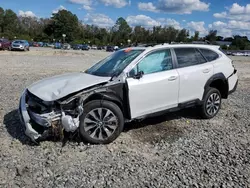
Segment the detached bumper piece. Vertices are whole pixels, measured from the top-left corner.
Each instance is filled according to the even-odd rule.
[[[76,130],[79,126],[79,117],[77,118],[73,118],[70,116],[65,116],[65,112],[55,112],[53,111],[49,113],[41,113],[41,114],[30,110],[28,105],[27,102],[29,97],[28,92],[29,91],[25,90],[20,99],[19,110],[19,114],[21,122],[23,125],[25,129],[25,133],[32,141],[36,143],[45,140],[62,140],[64,137],[63,131],[65,130],[68,132],[72,132]]]

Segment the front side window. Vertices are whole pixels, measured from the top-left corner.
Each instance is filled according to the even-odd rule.
[[[132,70],[132,72],[135,72],[140,71],[144,73],[142,74],[147,74],[159,72],[173,69],[173,65],[172,60],[171,53],[169,49],[164,49],[166,50],[162,50],[156,51],[151,53],[145,57],[138,63],[137,67]]]
[[[84,72],[86,73],[98,76],[109,76],[107,77],[119,75],[130,63],[144,51],[144,49],[124,49],[126,50],[122,50],[115,52],[109,56],[99,62]]]
[[[193,48],[174,48],[176,55],[179,67],[179,68],[191,66],[203,63],[207,62],[206,61],[203,57],[199,52],[197,49]]]
[[[219,56],[216,52],[206,49],[199,49],[204,56],[208,61],[212,61],[217,59]]]

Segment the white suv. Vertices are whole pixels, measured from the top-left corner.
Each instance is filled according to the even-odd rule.
[[[186,44],[175,44],[173,45],[159,45],[152,47],[135,47],[123,49],[113,53],[90,68],[86,71],[61,75],[39,81],[25,89],[21,97],[19,109],[22,121],[25,127],[25,133],[34,141],[40,141],[47,138],[50,135],[62,137],[64,132],[74,132],[78,131],[84,140],[91,143],[100,144],[106,144],[111,142],[116,139],[123,129],[124,123],[136,119],[140,119],[164,112],[177,110],[193,106],[199,106],[202,117],[207,118],[212,118],[217,114],[220,108],[222,98],[226,99],[230,93],[236,90],[238,80],[236,72],[231,60],[219,49],[219,46]]]

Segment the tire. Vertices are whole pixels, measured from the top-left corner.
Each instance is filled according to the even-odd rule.
[[[119,136],[123,129],[124,125],[124,119],[123,114],[120,108],[114,103],[109,101],[97,100],[93,100],[84,105],[84,111],[80,118],[80,125],[79,127],[80,133],[83,139],[89,143],[94,144],[108,144],[112,142]]]
[[[201,111],[200,109],[201,117],[205,119],[210,119],[217,115],[221,107],[221,95],[218,89],[209,87],[205,92],[205,95],[203,99],[203,104],[201,106]]]

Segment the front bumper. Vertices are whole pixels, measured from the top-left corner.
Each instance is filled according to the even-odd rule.
[[[60,121],[61,115],[62,114],[49,113],[43,114],[39,114],[29,111],[28,110],[26,101],[27,91],[28,90],[25,90],[22,95],[20,99],[19,108],[19,115],[21,122],[25,129],[25,133],[32,141],[36,142],[40,137],[45,137],[43,136],[48,134],[47,133],[45,130],[47,130],[51,127],[53,122]],[[43,130],[41,131],[39,131],[34,128],[33,123],[33,121],[36,125],[36,127],[39,126],[39,130]]]
[[[16,50],[24,50],[26,48],[24,46],[14,47],[16,46],[11,46],[11,49]]]
[[[30,123],[30,119],[31,121],[29,114],[27,110],[26,103],[26,98],[27,90],[25,90],[22,95],[20,99],[19,108],[19,114],[21,122],[25,129],[25,134],[30,138],[31,138],[32,141],[36,141],[40,136],[41,138],[41,134],[40,134],[35,130],[33,128],[31,124]]]
[[[76,131],[79,126],[79,118],[83,111],[84,110],[79,108],[81,107],[78,107],[80,114],[76,117],[75,118],[69,115],[66,115],[64,111],[61,110],[59,111],[54,110],[50,111],[52,112],[39,114],[33,111],[32,110],[32,105],[29,100],[33,98],[26,88],[26,90],[23,93],[20,99],[19,108],[19,114],[21,122],[25,129],[25,133],[32,141],[37,142],[48,139],[48,138],[53,137],[54,139],[59,138],[63,138],[63,130],[67,131],[68,132],[72,132]]]

